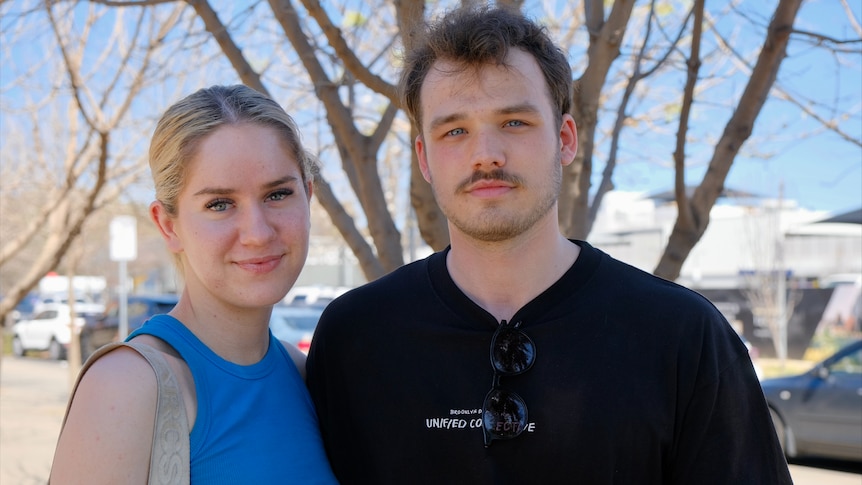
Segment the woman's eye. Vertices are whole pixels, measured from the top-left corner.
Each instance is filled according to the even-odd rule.
[[[275,191],[268,196],[269,200],[279,201],[283,200],[293,194],[293,190],[289,189],[281,189],[276,191]]]
[[[230,203],[228,200],[222,199],[218,199],[210,202],[205,205],[206,209],[211,210],[217,212],[221,212],[227,210]]]

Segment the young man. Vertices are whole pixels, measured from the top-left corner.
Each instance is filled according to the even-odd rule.
[[[572,163],[577,147],[576,125],[570,115],[572,78],[568,61],[541,28],[514,12],[484,8],[453,11],[432,27],[424,45],[409,54],[402,79],[406,107],[421,131],[415,143],[422,172],[449,222],[451,247],[350,292],[329,305],[319,324],[308,361],[309,385],[332,466],[341,483],[588,484],[613,483],[664,484],[792,483],[746,348],[717,310],[698,294],[616,261],[582,241],[571,241],[561,236],[557,216],[563,166]]]

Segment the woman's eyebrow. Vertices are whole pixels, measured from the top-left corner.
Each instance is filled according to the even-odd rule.
[[[195,196],[204,195],[228,195],[236,191],[235,189],[218,187],[206,187],[194,193]],[[262,186],[265,188],[271,188],[299,180],[299,178],[293,175],[289,175],[267,183]]]
[[[265,188],[270,188],[275,187],[291,182],[296,182],[300,178],[293,175],[288,175],[271,182],[264,185]]]
[[[228,188],[210,187],[206,187],[193,194],[194,196],[205,195],[227,195],[232,193],[236,190]]]

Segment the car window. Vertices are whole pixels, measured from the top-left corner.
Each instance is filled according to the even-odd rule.
[[[167,313],[175,306],[175,302],[164,301],[135,300],[127,302],[127,314],[129,319],[133,320],[139,318],[147,318],[153,315]],[[118,302],[112,302],[106,314],[111,318],[115,319],[119,318],[119,306]]]
[[[857,374],[862,375],[862,348],[861,348],[855,352],[851,353],[836,361],[830,366],[830,370],[832,373],[853,374]]]
[[[32,297],[28,296],[16,305],[15,309],[19,311],[20,313],[25,314],[30,314],[35,310],[36,300]]]
[[[116,302],[112,302],[109,307],[105,314],[108,318],[118,318],[119,314],[119,307],[117,303]]]
[[[277,318],[281,323],[289,327],[302,330],[314,330],[319,319],[318,318],[311,316],[280,315]]]
[[[146,302],[140,301],[128,302],[127,314],[129,318],[135,318],[145,316],[148,312],[148,306]]]
[[[38,314],[35,319],[39,320],[52,319],[57,318],[58,314],[58,310],[47,310]]]
[[[290,329],[305,331],[312,331],[315,329],[323,309],[308,307],[275,307],[271,317],[271,326],[292,328]]]
[[[163,314],[167,313],[173,309],[175,305],[174,303],[159,302],[154,304],[153,310],[152,314]]]

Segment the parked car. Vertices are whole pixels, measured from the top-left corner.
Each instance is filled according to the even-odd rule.
[[[862,462],[862,340],[857,340],[841,349],[802,375],[769,379],[761,381],[779,439],[788,458],[811,456]]]
[[[39,302],[39,298],[34,293],[29,293],[7,314],[4,326],[11,328],[11,326],[18,322],[18,321],[32,318],[36,306]]]
[[[112,301],[105,312],[93,318],[87,318],[80,335],[82,359],[86,359],[100,347],[119,339],[119,305],[118,301]],[[167,313],[175,306],[178,300],[178,296],[174,294],[166,294],[162,295],[127,295],[127,309],[128,329],[129,333],[139,328],[147,320],[154,315]]]
[[[350,287],[340,286],[314,285],[308,286],[295,286],[289,290],[281,303],[285,305],[296,306],[311,306],[324,307],[330,302],[350,289]]]
[[[309,350],[313,334],[323,310],[323,306],[275,305],[272,312],[269,326],[274,336],[280,340],[293,344],[306,354]]]
[[[29,319],[20,320],[12,326],[12,333],[13,351],[16,356],[23,356],[29,351],[48,351],[50,358],[58,360],[66,358],[71,339],[71,312],[68,304],[58,303],[40,304],[37,312]],[[85,319],[94,317],[104,312],[104,306],[100,304],[88,303],[76,303],[74,307],[75,313],[75,324],[80,327],[84,326]]]

